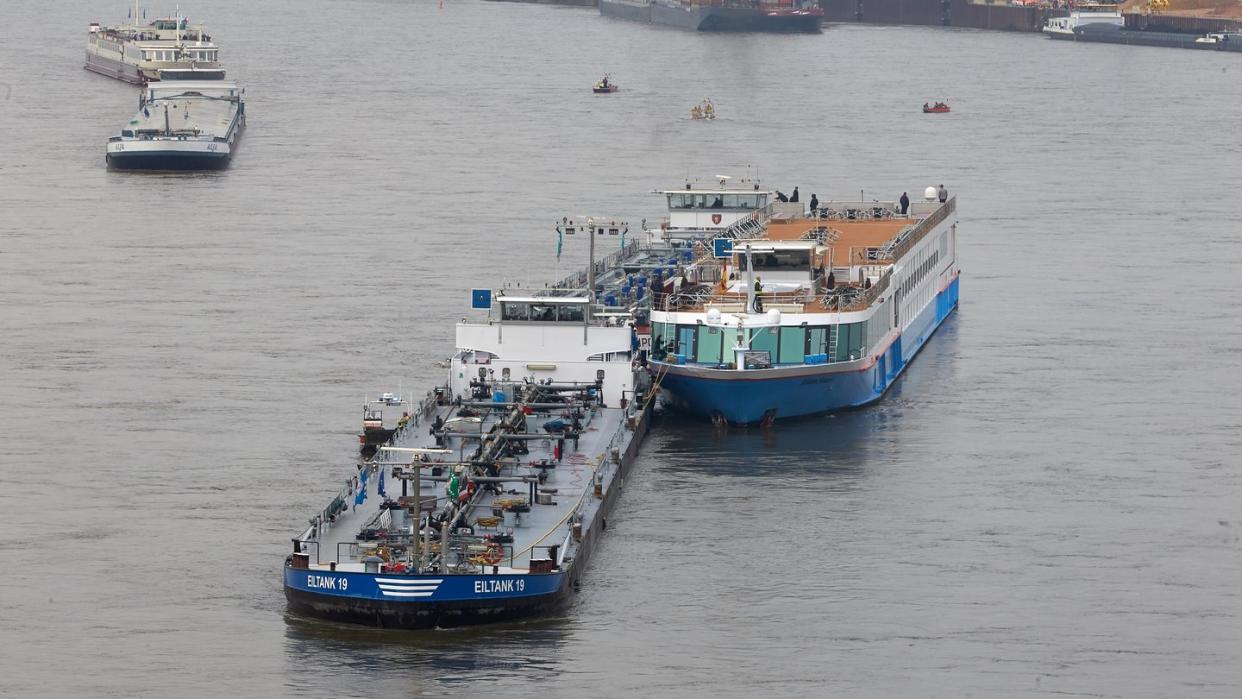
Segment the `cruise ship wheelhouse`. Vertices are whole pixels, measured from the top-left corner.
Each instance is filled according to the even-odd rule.
[[[864,405],[879,399],[957,304],[959,269],[956,254],[956,200],[940,201],[933,189],[929,198],[902,211],[896,203],[828,201],[807,213],[800,204],[777,203],[756,211],[753,219],[763,225],[742,230],[737,224],[697,243],[701,255],[664,289],[651,318],[651,361],[666,400],[675,408],[723,423],[761,423]]]

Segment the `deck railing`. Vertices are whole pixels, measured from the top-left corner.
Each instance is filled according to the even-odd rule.
[[[595,262],[595,272],[597,277],[616,265],[623,259],[636,253],[640,247],[639,241],[632,241],[624,247]],[[568,276],[552,285],[553,289],[582,289],[587,287],[588,273],[585,269]]]
[[[951,197],[934,212],[916,224],[911,232],[900,239],[891,249],[891,256],[894,260],[898,259],[908,251],[956,210],[956,197]]]

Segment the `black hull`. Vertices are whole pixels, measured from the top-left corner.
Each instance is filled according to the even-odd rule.
[[[644,3],[627,0],[599,0],[600,15],[693,31],[721,32],[821,33],[823,17],[822,13],[789,15],[776,15],[750,8],[697,6],[689,8],[662,4],[655,2]]]
[[[115,170],[146,171],[209,171],[227,169],[231,159],[225,155],[171,154],[146,154],[107,155],[106,159],[108,168]]]
[[[1200,35],[1153,31],[1124,29],[1119,27],[1087,25],[1074,31],[1073,38],[1078,41],[1200,50],[1242,52],[1242,41],[1231,36],[1222,41],[1214,42],[1199,42]]]
[[[712,32],[756,32],[779,33],[820,33],[822,29],[822,16],[781,17],[716,15],[706,18],[697,31]]]

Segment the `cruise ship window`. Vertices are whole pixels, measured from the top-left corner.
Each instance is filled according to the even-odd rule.
[[[549,322],[556,320],[556,310],[555,306],[544,304],[531,304],[530,309],[530,320],[535,321]]]
[[[529,304],[525,303],[508,302],[502,304],[502,320],[511,321],[524,321],[529,320]]]
[[[684,355],[687,357],[694,357],[696,352],[695,344],[696,330],[696,326],[678,326],[677,331],[677,336],[676,353]]]
[[[805,348],[805,354],[810,355],[827,353],[829,333],[829,327],[813,327],[808,329],[806,336],[807,340]]]
[[[777,355],[777,335],[774,328],[762,328],[753,330],[750,344],[749,346],[751,350],[756,351],[766,352],[770,358]]]
[[[696,341],[697,345],[696,360],[701,363],[716,364],[722,361],[722,334],[719,329],[705,326],[699,326]]]
[[[568,304],[559,306],[558,315],[558,320],[564,321],[579,322],[584,319],[584,306],[580,304]]]
[[[801,327],[784,327],[780,329],[778,362],[782,364],[799,364],[804,361],[805,345],[805,330]]]

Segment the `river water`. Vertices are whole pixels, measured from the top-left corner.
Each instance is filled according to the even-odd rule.
[[[233,76],[247,88],[249,127],[230,172],[191,176],[106,173],[102,145],[136,109],[137,89],[81,70],[86,24],[123,20],[126,2],[0,4],[0,114],[5,150],[0,169],[0,692],[16,695],[417,695],[495,692],[500,695],[1235,696],[1242,690],[1242,489],[1239,175],[1242,65],[1234,55],[1052,42],[1037,36],[930,28],[833,26],[821,36],[708,36],[604,20],[588,9],[453,0],[429,2],[199,0],[181,8],[207,23]],[[881,404],[854,412],[729,434],[671,416],[649,440],[575,603],[559,617],[505,628],[409,634],[330,626],[286,616],[279,571],[291,538],[351,468],[363,394],[422,391],[436,379],[472,286],[550,281],[580,264],[586,251],[571,246],[555,268],[553,218],[584,214],[655,220],[663,207],[649,192],[694,177],[752,174],[785,191],[888,199],[944,182],[959,198],[962,304]],[[616,96],[592,97],[588,85],[606,71],[623,87]],[[721,118],[692,123],[688,107],[710,96]],[[922,102],[948,99],[952,115],[923,116]]]

